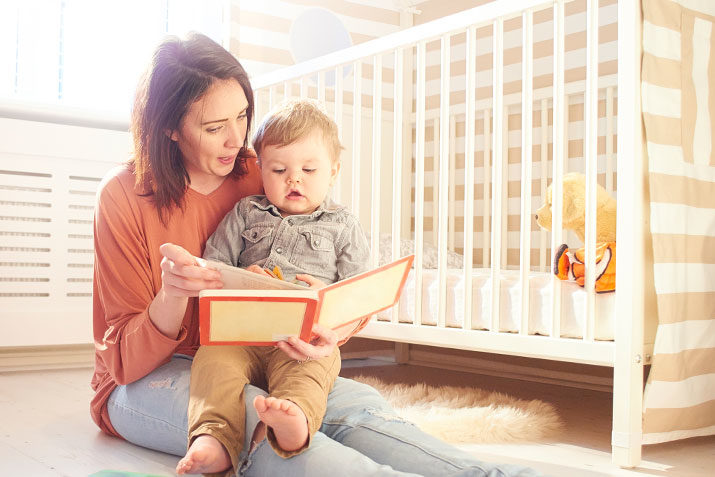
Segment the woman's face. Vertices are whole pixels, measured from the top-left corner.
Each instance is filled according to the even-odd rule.
[[[190,187],[199,192],[207,194],[216,189],[233,169],[237,155],[244,143],[247,130],[247,115],[248,101],[242,88],[235,79],[216,80],[203,96],[193,103],[181,121],[178,130],[171,131],[171,140],[176,141],[184,159],[184,165],[191,181]]]

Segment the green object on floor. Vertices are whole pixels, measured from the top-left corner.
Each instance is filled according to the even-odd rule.
[[[132,472],[113,470],[102,470],[87,476],[90,477],[167,477],[154,474],[149,474]]]

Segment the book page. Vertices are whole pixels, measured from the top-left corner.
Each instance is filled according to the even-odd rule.
[[[224,285],[223,289],[258,290],[304,290],[308,288],[297,284],[262,275],[216,261],[208,260],[207,262],[210,267],[220,271]]]
[[[403,284],[413,260],[400,260],[380,269],[374,270],[358,276],[324,289],[318,322],[333,329],[345,323],[371,315],[396,303]]]
[[[240,342],[269,342],[283,340],[289,336],[299,336],[302,326],[307,305],[307,301],[269,301],[259,298],[245,298],[247,299],[224,301],[217,300],[210,303],[210,340],[217,342],[235,341]]]

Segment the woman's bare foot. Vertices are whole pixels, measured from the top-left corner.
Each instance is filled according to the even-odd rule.
[[[273,429],[277,442],[281,449],[288,451],[293,451],[302,448],[308,440],[309,434],[306,416],[300,407],[291,401],[259,395],[254,399],[253,404],[261,421]]]
[[[186,454],[178,463],[176,469],[176,474],[192,474],[221,472],[230,468],[231,464],[230,456],[224,447],[217,439],[210,435],[202,434],[195,439],[191,444]]]

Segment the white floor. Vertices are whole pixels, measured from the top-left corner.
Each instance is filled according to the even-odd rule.
[[[92,393],[89,384],[91,368],[61,370],[0,373],[0,477],[11,476],[52,477],[57,476],[80,477],[106,469],[172,476],[177,458],[137,447],[99,432],[89,417],[88,404]],[[569,477],[614,476],[698,476],[715,475],[715,436],[694,439],[644,448],[644,461],[639,468],[632,470],[617,469],[610,463],[609,424],[610,394],[518,382],[500,383],[498,379],[412,366],[387,366],[357,367],[353,364],[344,368],[345,375],[370,374],[398,381],[423,380],[437,384],[477,382],[479,386],[503,391],[521,397],[546,399],[554,403],[566,422],[566,429],[557,442],[522,445],[469,445],[462,448],[485,460],[517,462],[532,466],[548,475]]]

